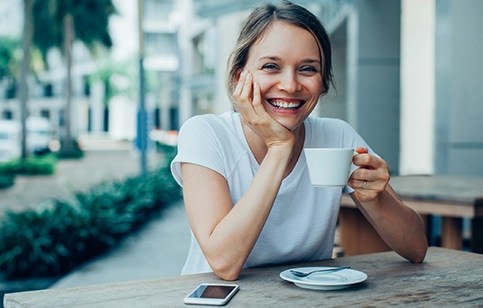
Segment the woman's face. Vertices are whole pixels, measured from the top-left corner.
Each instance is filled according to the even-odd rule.
[[[259,41],[250,48],[249,55],[245,68],[253,74],[253,80],[259,83],[262,97],[266,111],[282,125],[291,130],[298,128],[314,109],[323,90],[322,73],[322,63],[319,48],[316,40],[310,32],[302,28],[283,22],[275,22],[266,31]]]

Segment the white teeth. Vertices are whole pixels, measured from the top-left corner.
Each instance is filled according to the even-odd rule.
[[[277,101],[270,101],[270,104],[274,106],[279,108],[290,109],[294,109],[299,107],[303,104],[302,103],[301,101],[297,102],[293,102]]]

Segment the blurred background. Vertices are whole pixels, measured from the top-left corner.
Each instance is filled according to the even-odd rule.
[[[74,191],[88,188],[108,179],[117,180],[146,174],[167,163],[175,150],[177,131],[188,118],[198,114],[223,112],[232,109],[225,91],[226,62],[245,17],[259,1],[243,0],[1,0],[0,5],[0,188],[0,211],[34,209],[47,198],[67,197]],[[333,44],[335,87],[321,101],[313,115],[341,118],[348,121],[389,164],[392,175],[460,175],[483,176],[483,60],[482,20],[483,0],[294,0],[320,17],[330,34]],[[63,274],[79,263],[57,268],[60,259],[39,257],[46,265],[45,270],[29,275],[32,263],[12,265],[20,256],[0,252],[0,270],[22,277]],[[178,203],[180,195],[171,184],[163,204]],[[30,176],[14,178],[12,170]],[[18,251],[13,244],[0,249]],[[28,162],[32,156],[41,161]],[[67,255],[61,246],[59,255]],[[171,181],[164,176],[163,183]]]
[[[242,21],[250,8],[259,2],[248,0],[166,0],[58,1],[10,0],[0,2],[1,67],[0,72],[0,118],[18,122],[25,116],[47,120],[53,139],[80,138],[91,135],[104,135],[112,139],[135,141],[142,128],[138,122],[144,122],[149,136],[163,139],[168,131],[176,131],[187,118],[200,113],[217,113],[230,109],[224,88],[226,60],[235,40]],[[337,91],[322,99],[316,115],[340,117],[351,123],[383,158],[388,161],[394,174],[462,174],[483,175],[483,146],[482,61],[483,41],[480,36],[483,22],[478,16],[483,4],[480,0],[332,0],[296,1],[304,5],[321,18],[332,36]],[[24,20],[24,6],[30,3],[32,7],[28,21]],[[29,66],[22,62],[26,46],[30,54]],[[145,121],[139,121],[142,107],[140,101],[145,107]],[[25,25],[29,29],[26,38],[23,34]]]

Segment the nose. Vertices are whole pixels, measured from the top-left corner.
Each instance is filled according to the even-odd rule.
[[[302,86],[297,77],[296,73],[295,73],[291,71],[286,71],[281,74],[279,84],[279,89],[285,91],[289,93],[294,93],[301,90]]]

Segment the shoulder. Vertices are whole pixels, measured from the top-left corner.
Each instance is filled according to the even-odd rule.
[[[197,115],[190,118],[181,126],[179,134],[181,135],[192,134],[200,134],[211,132],[219,132],[224,131],[229,127],[233,126],[234,118],[229,112],[218,115],[211,114]]]
[[[202,115],[197,115],[190,118],[184,122],[180,129],[180,131],[188,129],[192,129],[193,127],[208,126],[212,124],[212,123],[216,123],[219,116],[211,114],[204,114]]]

